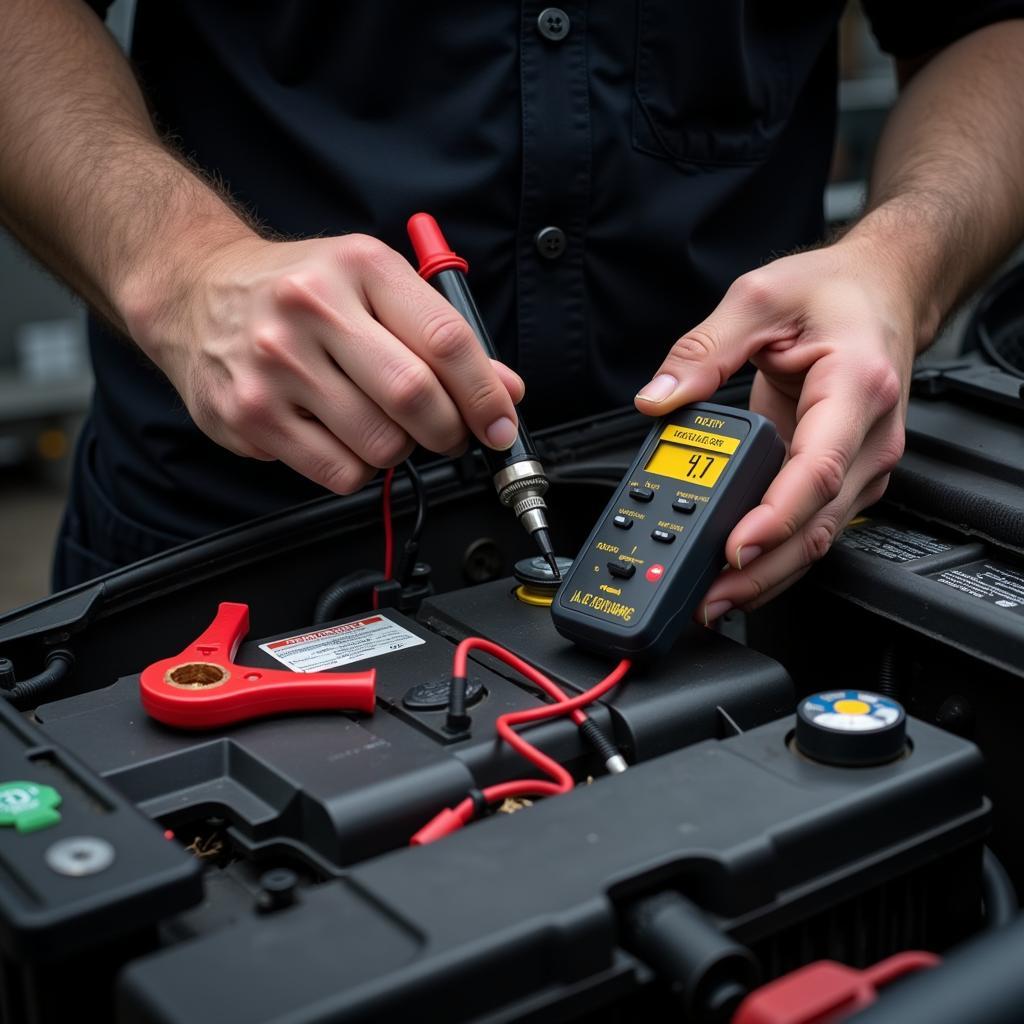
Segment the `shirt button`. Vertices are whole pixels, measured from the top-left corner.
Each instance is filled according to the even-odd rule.
[[[554,226],[547,226],[538,231],[534,237],[535,246],[539,254],[546,259],[553,260],[560,258],[566,250],[567,244],[567,236],[563,230]]]
[[[569,17],[564,10],[556,7],[550,7],[542,10],[537,20],[538,31],[545,39],[555,42],[561,41],[568,35],[571,24]]]

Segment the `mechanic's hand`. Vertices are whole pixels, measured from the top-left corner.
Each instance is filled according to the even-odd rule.
[[[240,455],[283,462],[315,482],[341,494],[356,491],[380,469],[398,464],[419,444],[433,452],[453,454],[466,446],[469,431],[490,448],[505,449],[515,441],[517,422],[514,404],[523,398],[524,383],[512,370],[488,358],[466,322],[397,252],[368,236],[353,235],[292,242],[269,242],[253,236],[227,244],[197,263],[184,287],[167,289],[158,301],[142,302],[125,318],[132,336],[169,377],[198,426],[213,440]]]
[[[773,420],[788,445],[788,459],[758,506],[739,522],[726,542],[728,567],[711,587],[695,618],[708,623],[733,607],[751,609],[768,600],[799,579],[828,549],[839,532],[860,510],[880,499],[903,449],[905,411],[915,347],[915,325],[897,286],[886,278],[881,259],[865,245],[845,240],[830,247],[786,257],[737,279],[710,317],[678,340],[653,379],[637,396],[636,405],[645,414],[661,416],[683,404],[708,398],[749,359],[758,369],[751,393],[751,408]]]

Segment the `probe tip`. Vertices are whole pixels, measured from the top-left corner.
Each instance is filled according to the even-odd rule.
[[[547,563],[551,568],[555,580],[561,580],[561,575],[548,529],[543,527],[534,531],[533,535],[543,556]]]

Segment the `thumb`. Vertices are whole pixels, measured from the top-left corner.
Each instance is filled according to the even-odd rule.
[[[742,277],[733,286],[710,316],[677,340],[651,381],[640,390],[635,399],[636,406],[643,413],[654,416],[663,415],[679,406],[709,398],[743,365],[765,340],[761,337],[768,320],[765,301],[752,301]]]

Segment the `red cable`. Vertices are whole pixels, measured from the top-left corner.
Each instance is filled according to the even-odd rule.
[[[625,658],[600,682],[585,692],[571,699],[550,679],[534,667],[498,645],[479,637],[470,637],[460,643],[455,654],[453,675],[466,676],[468,652],[473,649],[481,650],[501,660],[556,698],[556,703],[501,715],[495,723],[499,736],[523,757],[554,780],[532,779],[514,780],[486,787],[482,792],[485,801],[489,804],[511,797],[556,795],[570,791],[574,784],[572,777],[564,767],[535,747],[513,730],[512,726],[571,714],[577,724],[586,718],[581,709],[601,697],[619,683],[631,666],[631,662]],[[452,808],[445,808],[413,836],[409,843],[416,846],[432,842],[468,823],[473,818],[476,808],[472,799],[467,798]]]
[[[491,641],[478,637],[468,637],[458,645],[455,654],[453,668],[453,675],[465,677],[467,673],[468,652],[474,649],[483,651],[501,660],[534,683],[557,701],[563,702],[569,700],[568,695],[549,678],[527,662]],[[577,710],[572,713],[573,720],[579,725],[588,717],[583,711]]]
[[[395,471],[394,467],[387,469],[384,478],[382,492],[382,511],[385,545],[384,568],[384,580],[391,580],[393,575],[394,543],[391,508],[391,487]],[[379,597],[376,585],[372,594],[372,605],[375,610],[379,608]]]

